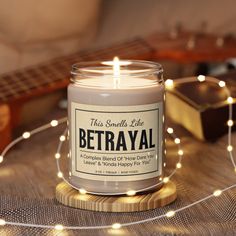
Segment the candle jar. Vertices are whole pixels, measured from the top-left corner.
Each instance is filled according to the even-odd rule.
[[[105,61],[103,62],[97,62],[79,63],[72,66],[72,73],[71,83],[68,87],[68,112],[70,141],[69,170],[69,181],[75,187],[84,189],[95,194],[122,194],[128,191],[134,191],[156,189],[161,187],[160,181],[163,176],[164,150],[164,140],[163,136],[164,118],[164,91],[163,70],[160,64],[146,61]]]

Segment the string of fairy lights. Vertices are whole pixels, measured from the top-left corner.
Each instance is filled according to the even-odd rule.
[[[192,203],[177,209],[169,211],[164,214],[152,217],[130,222],[124,223],[115,222],[109,225],[76,226],[64,226],[60,224],[52,225],[37,224],[33,224],[21,222],[12,222],[5,219],[0,219],[0,226],[10,225],[15,226],[28,227],[32,227],[48,229],[54,229],[59,231],[64,230],[75,230],[98,229],[111,229],[116,230],[120,228],[152,221],[167,217],[169,218],[175,216],[177,213],[194,206],[205,201],[214,197],[220,196],[223,192],[227,191],[236,187],[236,183],[223,189],[217,189],[211,194]],[[234,123],[232,119],[233,109],[233,105],[234,99],[230,96],[230,92],[227,87],[225,82],[211,77],[206,77],[203,75],[198,75],[200,76],[174,80],[169,79],[165,81],[165,86],[167,90],[172,89],[175,85],[185,83],[198,82],[202,83],[207,80],[207,81],[215,83],[220,87],[225,90],[227,97],[226,103],[228,104],[229,108],[228,119],[227,123],[228,129],[228,137],[226,150],[233,166],[233,169],[236,174],[236,166],[233,154],[232,137],[232,127]],[[176,136],[172,127],[168,127],[166,131],[173,139],[178,148],[177,154],[179,158],[174,169],[169,176],[160,179],[160,182],[156,184],[143,189],[138,189],[130,190],[126,192],[116,193],[119,194],[125,194],[128,196],[132,196],[138,193],[155,187],[160,184],[167,183],[170,179],[175,174],[178,169],[182,168],[182,161],[184,152],[181,146],[181,142],[180,138]],[[58,120],[53,120],[48,124],[43,125],[33,130],[24,132],[21,136],[12,141],[3,151],[0,156],[0,163],[2,163],[8,151],[18,143],[23,140],[28,139],[33,135],[53,127],[55,127],[66,122],[68,118],[63,118]],[[67,138],[68,131],[67,128],[59,138],[59,142],[55,156],[57,168],[57,176],[62,179],[68,184],[72,187],[78,190],[78,194],[103,194],[105,193],[94,192],[90,192],[83,188],[77,188],[70,183],[64,176],[63,172],[61,170],[60,166],[61,150],[63,143]],[[109,195],[115,193],[106,193]]]

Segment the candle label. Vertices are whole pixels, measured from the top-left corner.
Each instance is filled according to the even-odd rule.
[[[128,106],[99,106],[82,104],[71,102],[71,141],[72,175],[91,180],[116,181],[142,180],[159,176],[162,172],[162,150],[163,140],[162,136],[163,110],[163,103],[157,103],[144,105]]]

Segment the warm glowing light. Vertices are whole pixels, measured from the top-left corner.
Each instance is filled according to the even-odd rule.
[[[136,193],[137,192],[133,190],[129,190],[129,192],[128,190],[126,194],[129,196],[134,196]]]
[[[197,76],[198,81],[200,82],[204,82],[205,80],[205,76],[204,75],[201,75]]]
[[[173,217],[175,215],[175,211],[170,211],[166,213],[166,217]]]
[[[227,148],[227,149],[230,153],[233,149],[233,146],[232,145],[228,145]]]
[[[123,60],[119,60],[120,67],[121,66],[125,66],[130,65],[133,63],[131,61]],[[100,63],[104,65],[113,66],[114,64],[114,59],[115,59],[114,57],[113,61],[104,61]],[[116,57],[116,58],[120,59],[117,57]]]
[[[166,167],[166,162],[164,162],[163,166]]]
[[[191,204],[179,208],[174,211],[172,210],[165,213],[165,215],[162,215],[158,218],[163,218],[163,216],[168,217],[173,217],[177,213],[186,209],[187,208],[204,201],[210,197],[213,196],[217,197],[221,195],[225,191],[234,186],[232,185],[229,187],[221,190],[219,189],[216,190],[211,194]],[[25,132],[21,135],[25,139],[29,138],[33,134],[38,133],[42,131],[47,129],[51,125],[52,127],[57,126],[59,122],[57,120],[53,120],[48,124],[44,125],[29,132]],[[5,221],[4,219],[0,219],[0,226],[8,225],[10,224],[16,226],[20,226],[25,227],[23,226],[31,227],[32,225],[25,222],[20,223],[14,222]],[[125,223],[121,224],[119,223],[115,223],[109,227],[115,230],[117,229],[116,233],[120,233],[118,229],[119,229],[123,226],[133,225],[133,222],[129,223]],[[7,151],[15,145],[18,141],[17,139],[10,143],[0,157],[0,164],[4,158]],[[229,152],[233,151],[233,146],[231,145],[232,139],[231,134],[229,128],[228,137],[228,144],[227,149]],[[56,225],[50,226],[56,230],[60,231],[68,228],[60,224]],[[174,174],[174,170],[170,176],[170,177],[159,177],[159,180],[165,183],[169,182],[169,178]],[[230,127],[234,125],[233,119],[231,120],[231,115],[226,124]],[[133,196],[137,193],[133,190],[130,190],[125,193],[129,196]],[[230,105],[234,102],[234,98],[228,97],[227,101]],[[224,81],[219,81],[218,84],[221,87],[225,87],[226,85]],[[85,194],[88,192],[86,190],[81,188],[79,191],[81,194]],[[56,175],[60,178],[63,178],[63,173],[59,171]],[[180,144],[180,139],[175,137],[174,141],[176,144]],[[172,128],[168,128],[167,131],[170,135],[174,132]],[[176,163],[176,168],[181,168],[182,166],[181,162]],[[200,82],[206,80],[204,75],[200,80],[199,78],[201,75],[197,77]],[[55,153],[55,158],[58,159],[61,157],[60,153]],[[59,137],[62,142],[67,138],[63,135]],[[236,167],[234,162],[232,160],[233,168],[236,175]],[[96,226],[92,227],[88,226],[89,227],[85,226],[84,229],[89,229],[93,228],[96,229]],[[179,149],[178,152],[179,155],[183,155],[183,150]],[[38,225],[41,227],[48,227],[48,225]],[[147,218],[146,222],[153,219],[154,218]],[[79,229],[79,226],[75,226],[74,229]],[[57,168],[60,170],[60,166],[58,164]],[[230,153],[231,158],[234,153]],[[73,175],[69,171],[69,176]],[[19,142],[23,139],[20,137]],[[166,166],[166,162],[162,165]],[[111,65],[114,65],[113,61]],[[119,65],[123,65],[120,62]],[[233,109],[231,106],[232,110],[229,111],[232,111]],[[61,143],[58,144],[61,145]],[[118,61],[119,63],[119,58]],[[173,85],[173,80],[172,83]],[[165,152],[166,154],[166,149]]]
[[[60,179],[61,178],[63,177],[63,173],[62,172],[58,172],[57,175]]]
[[[220,87],[225,87],[226,85],[227,84],[223,81],[219,81],[219,83],[218,83]]]
[[[170,79],[167,79],[165,82],[165,87],[168,89],[172,89],[174,86],[174,81]]]
[[[182,164],[180,162],[176,164],[176,168],[180,169],[182,166]]]
[[[58,125],[58,121],[56,120],[52,120],[50,123],[52,127],[54,127]]]
[[[233,120],[228,120],[227,125],[231,127],[232,125],[233,127]]]
[[[163,182],[165,183],[169,182],[169,178],[168,177],[164,177]]]
[[[79,189],[80,194],[86,194],[88,192],[84,189],[83,188]]]
[[[228,103],[231,104],[233,103],[233,98],[232,97],[228,97],[227,100]]]
[[[58,230],[63,230],[64,229],[63,225],[59,224],[57,224],[56,226],[55,224],[55,229]]]
[[[60,136],[60,141],[62,142],[66,140],[66,137],[63,135]]]
[[[180,139],[179,138],[175,138],[174,141],[176,144],[180,144]]]
[[[28,132],[24,132],[22,135],[22,136],[24,139],[28,139],[30,137],[30,133]]]
[[[118,57],[114,57],[113,62],[113,75],[115,76],[119,76],[120,74],[120,62]]]
[[[184,154],[183,150],[178,150],[178,155],[182,155],[181,156]]]
[[[172,134],[174,132],[173,128],[169,128],[171,127],[167,128],[167,133]]]
[[[6,223],[7,222],[3,219],[0,219],[0,226],[4,226]]]
[[[113,80],[114,84],[114,88],[118,88],[120,83],[120,62],[118,57],[114,57],[113,62],[113,76],[114,76]]]
[[[220,190],[215,190],[213,193],[214,196],[216,197],[221,195],[222,193],[222,191]]]
[[[60,153],[56,153],[55,156],[56,159],[59,159],[61,157]]]
[[[119,223],[114,223],[112,226],[113,229],[120,229],[121,228],[121,224]]]

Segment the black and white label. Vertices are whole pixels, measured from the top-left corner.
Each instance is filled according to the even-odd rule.
[[[162,135],[163,103],[157,103],[144,105],[130,106],[99,106],[83,104],[72,102],[71,107],[71,141],[72,175],[86,179],[92,180],[109,181],[127,181],[142,180],[159,176],[162,172]]]

